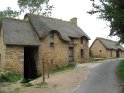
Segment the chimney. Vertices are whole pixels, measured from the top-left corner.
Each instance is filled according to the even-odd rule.
[[[77,25],[77,18],[75,17],[73,18],[71,18],[70,21],[72,24]]]

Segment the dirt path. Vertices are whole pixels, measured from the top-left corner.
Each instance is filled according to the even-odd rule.
[[[21,90],[20,89],[20,93],[72,93],[75,88],[84,80],[86,79],[86,76],[89,70],[87,69],[89,68],[82,68],[74,70],[58,73],[50,76],[50,78],[45,81],[49,84],[47,86],[39,88],[33,88],[35,87],[29,88],[25,88]],[[41,79],[37,80],[36,82],[32,82],[35,83],[41,82]]]
[[[37,88],[36,84],[41,82],[42,80],[42,78],[38,78],[37,80],[31,82],[34,86],[30,87],[26,87],[22,86],[18,81],[16,84],[7,84],[9,83],[5,84],[7,83],[0,84],[1,86],[0,85],[0,90],[6,91],[8,91],[4,93],[72,93],[76,88],[76,86],[77,88],[79,84],[80,85],[82,81],[86,79],[87,74],[89,70],[89,69],[85,67],[83,68],[78,68],[73,70],[62,72],[57,73],[49,76],[51,77],[46,79],[47,85],[42,86],[38,88]]]
[[[41,82],[42,80],[42,78],[38,78],[38,79],[31,82],[34,86],[30,87],[26,87],[22,86],[18,81],[16,84],[10,84],[9,86],[9,83],[6,87],[6,85],[4,86],[0,86],[0,90],[2,90],[9,91],[6,93],[10,93],[11,90],[12,91],[17,91],[15,92],[11,92],[12,93],[73,93],[74,90],[80,85],[82,81],[86,80],[88,72],[93,68],[98,65],[94,64],[85,64],[83,65],[78,65],[79,67],[73,70],[61,72],[51,75],[49,76],[51,77],[46,79],[47,85],[42,86],[40,87],[36,86],[36,84]]]

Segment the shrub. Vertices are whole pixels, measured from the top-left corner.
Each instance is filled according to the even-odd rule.
[[[15,82],[21,79],[21,76],[19,75],[14,74],[13,72],[7,71],[4,71],[0,72],[0,82]]]

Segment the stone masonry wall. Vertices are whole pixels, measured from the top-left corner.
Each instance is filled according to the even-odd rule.
[[[47,68],[49,66],[52,68],[66,66],[68,65],[68,44],[60,39],[58,35],[55,33],[54,34],[54,39],[50,39],[50,35],[48,34],[45,38],[41,40],[41,46],[39,47],[39,51],[38,56],[39,54],[38,61],[38,70],[39,74],[40,74],[42,67],[42,62],[44,58],[45,64],[47,64]],[[54,42],[54,48],[51,48],[50,46],[50,42]]]
[[[88,40],[84,38],[83,40],[83,44],[81,44],[81,39],[75,39],[74,42],[76,44],[74,48],[74,61],[78,63],[80,63],[87,62],[89,59],[89,45],[88,47],[89,43]],[[83,55],[81,58],[81,49],[83,49]]]
[[[121,58],[124,58],[124,51],[121,51]]]
[[[48,34],[45,38],[41,40],[41,46],[39,47],[39,51],[38,56],[39,54],[38,61],[38,69],[39,75],[42,71],[41,72],[42,66],[42,62],[44,58],[45,63],[45,65],[46,63],[48,68],[50,64],[51,69],[52,68],[60,67],[65,66],[69,65],[68,64],[68,60],[69,60],[68,58],[69,44],[66,42],[60,39],[60,36],[59,38],[58,34],[55,33],[54,35],[54,39],[50,39],[50,35]],[[74,43],[76,44],[74,48],[74,61],[77,62],[85,62],[89,59],[89,55],[88,40],[85,40],[84,38],[83,43],[82,45],[80,39],[74,39]],[[54,42],[54,48],[50,48],[50,42]],[[85,50],[83,52],[83,56],[81,59],[80,51],[81,53],[81,49]]]
[[[107,58],[116,58],[116,50],[113,50],[107,49]]]
[[[4,45],[3,38],[3,30],[1,30],[0,35],[0,70],[4,69],[5,63],[5,54],[6,46]]]
[[[90,51],[91,57],[102,58],[106,58],[106,56],[107,52],[105,47],[103,45],[99,40],[95,40],[93,44],[90,49]]]
[[[24,63],[24,47],[22,46],[6,46],[6,50],[5,65],[5,69],[12,71],[17,74],[23,75]]]

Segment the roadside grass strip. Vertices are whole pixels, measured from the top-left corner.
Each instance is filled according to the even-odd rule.
[[[120,78],[124,81],[124,60],[121,60],[120,64],[119,62],[118,70],[118,74]]]

